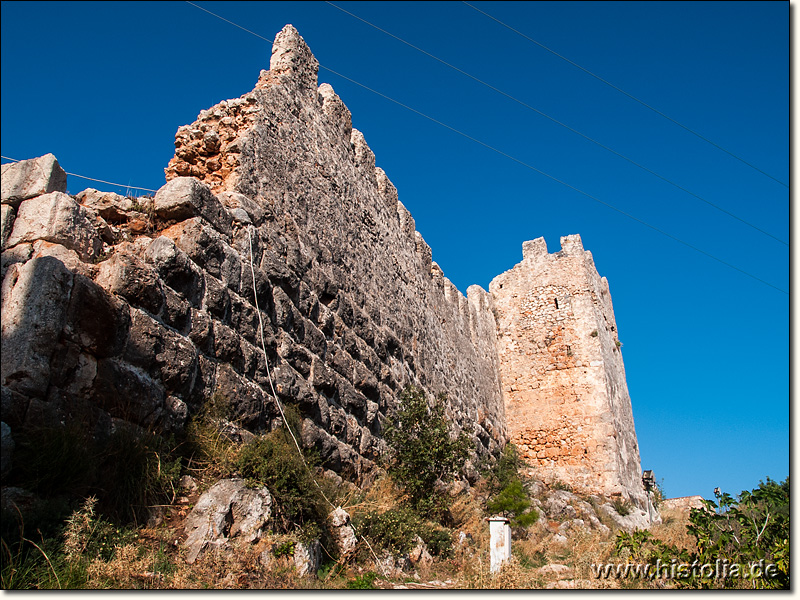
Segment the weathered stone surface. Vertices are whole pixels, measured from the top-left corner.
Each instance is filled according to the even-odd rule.
[[[24,200],[53,192],[66,192],[67,177],[65,171],[61,168],[53,154],[47,154],[40,157],[2,165],[1,188],[2,203],[17,206]]]
[[[343,508],[339,507],[330,513],[329,519],[331,523],[332,537],[336,543],[337,549],[341,558],[346,558],[351,556],[357,551],[357,538],[350,521],[350,516]]]
[[[195,308],[199,308],[203,298],[204,286],[204,280],[202,272],[189,258],[183,251],[179,249],[171,239],[163,236],[159,236],[149,244],[145,251],[145,257],[156,269],[162,279],[166,284],[177,292]]]
[[[272,508],[272,498],[266,488],[254,489],[247,488],[243,479],[225,479],[216,483],[202,495],[185,521],[184,526],[187,538],[184,544],[188,550],[186,561],[191,564],[195,562],[200,553],[209,546],[219,546],[225,543],[231,538],[239,538],[245,542],[253,542],[261,537],[270,517]]]
[[[285,81],[289,80],[294,85],[301,89],[311,88],[316,92],[317,76],[319,66],[318,62],[297,30],[292,25],[287,25],[276,36],[273,45],[269,73],[270,77]]]
[[[145,372],[117,358],[99,360],[96,367],[97,371],[92,388],[88,395],[97,405],[114,417],[147,427],[162,425],[165,411],[165,394],[163,388]]]
[[[706,505],[702,496],[697,495],[693,496],[666,499],[662,501],[659,507],[659,511],[674,511],[688,514],[693,509],[705,509]]]
[[[181,335],[165,327],[140,310],[132,309],[130,331],[124,351],[124,359],[132,365],[141,368],[152,377],[161,381],[166,392],[181,397],[187,397],[193,384],[197,368],[197,351],[189,340]]]
[[[134,199],[121,196],[115,193],[102,192],[92,188],[89,188],[77,194],[76,199],[80,204],[93,211],[109,223],[123,223],[127,222],[129,213],[135,209]]]
[[[61,192],[53,192],[48,194],[25,200],[19,206],[11,233],[7,240],[7,247],[15,246],[20,243],[44,240],[62,245],[77,252],[83,260],[92,259],[101,252],[103,243],[86,210],[75,202],[71,197]]]
[[[47,389],[50,377],[50,361],[63,328],[74,277],[72,273],[58,260],[47,256],[11,266],[3,281],[2,292],[2,384],[17,392],[33,397],[43,398]]]
[[[165,303],[165,295],[160,283],[158,274],[151,266],[146,264],[129,254],[120,253],[114,255],[99,266],[96,282],[110,292],[121,296],[133,306],[144,309],[152,315],[159,315]]]
[[[43,240],[38,240],[32,244],[32,252],[30,258],[51,257],[56,259],[63,263],[67,268],[77,274],[80,274],[86,277],[93,278],[96,273],[96,268],[93,264],[84,262],[76,251],[68,248],[58,243],[54,243]]]
[[[196,179],[188,177],[179,177],[170,181],[157,191],[154,200],[154,208],[157,215],[162,219],[180,221],[198,216],[202,217],[224,233],[230,234],[231,217],[213,194],[210,188]]]
[[[24,244],[21,244],[3,251],[0,256],[2,261],[0,269],[0,279],[4,279],[8,270],[11,265],[26,262],[30,259],[33,253],[33,245],[28,243]]]
[[[77,344],[85,351],[98,358],[104,358],[120,354],[124,346],[130,324],[128,305],[116,299],[93,281],[81,275],[75,274],[64,326],[64,336]]]
[[[9,204],[2,204],[0,207],[0,249],[5,250],[8,237],[10,236],[16,214],[15,208]]]
[[[315,575],[318,570],[321,562],[321,543],[317,540],[313,540],[308,542],[299,542],[295,545],[293,559],[298,574],[301,576]]]
[[[543,238],[523,243],[523,261],[511,270],[495,278],[489,286],[498,318],[498,348],[509,429],[522,457],[529,461],[551,482],[560,481],[587,493],[621,494],[645,510],[649,502],[642,486],[640,459],[616,325],[607,281],[599,276],[590,253],[584,251],[579,235],[561,237],[561,251],[549,255]]]

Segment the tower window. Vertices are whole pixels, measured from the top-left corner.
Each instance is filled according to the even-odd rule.
[[[558,299],[556,297],[554,300],[556,309],[560,308],[559,307]]]

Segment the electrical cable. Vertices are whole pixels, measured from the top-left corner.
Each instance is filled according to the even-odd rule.
[[[263,352],[268,379],[274,400],[280,412],[285,426],[293,440],[301,460],[309,472],[312,476],[311,478],[322,496],[332,509],[342,508],[334,505],[323,491],[306,460],[301,448],[286,418],[280,401],[275,390],[273,382],[264,340],[264,327],[260,309],[258,304],[257,291],[254,267],[252,238],[250,227],[246,227],[248,235],[250,259],[249,263],[252,277],[252,283],[256,312],[258,316],[261,347]],[[375,560],[376,564],[383,572],[384,576],[388,578],[383,566],[366,538],[361,534],[361,539],[366,543]],[[351,521],[350,525],[355,535],[355,526]]]
[[[68,175],[76,177],[106,184],[122,188],[130,189],[134,189],[152,192],[157,192],[157,190],[129,185],[119,184],[86,176],[68,172],[64,172]],[[4,156],[0,156],[1,158],[15,162],[22,162],[19,160]]]
[[[532,111],[639,168],[712,207],[769,237],[787,246],[787,242],[729,211],[706,199],[675,182],[598,141],[508,93],[449,63],[438,57],[361,17],[338,6],[332,2],[326,0],[325,3],[339,10],[431,58]]]
[[[466,1],[462,0],[462,3],[482,14],[501,25],[572,65],[643,106],[732,157],[783,186],[789,188],[787,184],[766,172],[697,132],[674,119],[650,105],[585,68],[548,47],[511,26],[501,21],[495,17],[478,8]]]
[[[770,283],[711,254],[630,214],[541,170],[463,132],[409,106],[319,63],[319,67],[381,97],[423,117],[493,151],[581,194],[677,242],[774,289],[788,295],[787,291]],[[200,8],[205,12],[250,33],[250,31],[220,16],[189,1],[185,0],[188,4]],[[271,40],[257,34],[252,34],[266,41]]]

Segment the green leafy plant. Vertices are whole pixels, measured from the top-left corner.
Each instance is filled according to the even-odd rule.
[[[697,551],[690,551],[655,539],[648,531],[619,532],[615,544],[616,554],[630,561],[655,565],[660,560],[662,565],[676,561],[690,565],[715,565],[719,561],[725,561],[730,565],[741,565],[740,576],[718,580],[718,573],[709,574],[701,569],[689,570],[686,577],[676,580],[676,586],[688,588],[748,587],[772,589],[789,589],[789,481],[788,477],[782,484],[768,479],[751,492],[743,491],[736,499],[727,493],[719,494],[717,503],[706,499],[704,508],[691,510],[687,530],[696,540]],[[749,565],[763,561],[763,566],[773,565],[769,571],[765,568],[752,572]]]
[[[555,480],[550,486],[553,490],[557,490],[566,491],[572,493],[573,490],[571,486],[559,480]]]
[[[448,483],[460,472],[468,456],[471,442],[465,430],[456,435],[452,432],[445,417],[446,396],[440,395],[431,404],[426,399],[424,391],[414,386],[408,386],[401,394],[399,408],[386,424],[384,436],[391,450],[391,455],[387,469],[392,479],[402,487],[408,495],[411,505],[423,516],[441,519],[446,512],[449,504],[449,496],[437,490],[437,483]]]
[[[789,589],[789,477],[781,484],[768,478],[752,491],[744,491],[735,499],[725,492],[718,497],[718,504],[708,500],[706,509],[692,509],[687,529],[696,539],[698,550],[698,560],[702,562],[725,558],[734,563],[745,563],[762,560],[776,565],[775,577],[754,577],[751,582],[752,587]]]
[[[358,528],[361,534],[367,537],[373,547],[385,550],[397,555],[407,553],[414,547],[414,540],[420,532],[422,524],[419,518],[409,508],[394,508],[381,513],[375,512],[367,513],[360,522]]]
[[[379,589],[374,586],[374,582],[377,578],[377,573],[371,571],[358,576],[347,582],[347,589]]]

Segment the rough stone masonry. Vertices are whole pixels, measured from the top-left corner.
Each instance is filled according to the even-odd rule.
[[[217,391],[230,398],[239,424],[255,433],[279,426],[279,412],[271,394],[270,375],[280,401],[296,405],[303,416],[302,443],[319,451],[325,466],[353,479],[363,481],[385,450],[381,427],[406,384],[418,384],[430,394],[446,393],[451,422],[472,429],[476,462],[496,451],[511,437],[540,471],[589,491],[624,494],[643,507],[637,444],[607,286],[575,236],[565,238],[563,252],[548,256],[543,240],[525,243],[523,264],[493,281],[490,294],[473,285],[465,298],[442,272],[361,133],[353,127],[350,112],[328,84],[317,85],[318,63],[296,30],[288,25],[275,38],[269,72],[263,70],[253,91],[203,111],[196,122],[177,130],[175,155],[166,170],[167,182],[151,199],[133,199],[89,189],[73,197],[66,194],[66,176],[52,155],[2,167],[2,414],[4,441],[17,430],[43,423],[81,422],[99,437],[122,425],[175,432]],[[260,346],[258,305],[263,319],[269,372]]]

